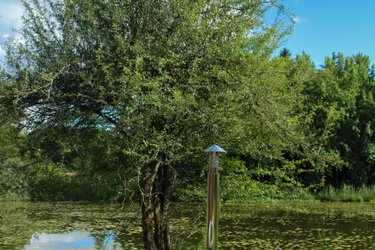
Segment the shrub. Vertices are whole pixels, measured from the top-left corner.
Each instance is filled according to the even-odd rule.
[[[0,199],[3,200],[13,201],[20,200],[29,200],[28,188],[27,173],[25,170],[25,164],[17,158],[11,158],[0,164]]]

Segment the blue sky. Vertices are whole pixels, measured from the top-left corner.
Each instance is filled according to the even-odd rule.
[[[0,0],[0,42],[2,42],[6,39],[11,36],[13,37],[16,35],[11,31],[14,29],[18,29],[20,28],[22,23],[21,21],[21,17],[23,10],[20,0]],[[0,57],[2,58],[4,54],[4,52],[2,48],[0,48]]]
[[[358,53],[362,53],[368,55],[373,63],[375,63],[375,0],[284,0],[284,4],[288,10],[295,14],[296,24],[293,33],[286,38],[286,43],[282,45],[289,49],[293,55],[298,54],[304,51],[309,54],[317,66],[323,63],[326,56],[331,56],[333,52],[341,52],[346,56],[351,56]]]
[[[375,0],[283,0],[287,10],[295,14],[295,18],[296,24],[293,33],[287,37],[285,42],[281,47],[286,47],[291,51],[293,55],[298,54],[304,51],[309,54],[317,66],[323,63],[326,56],[331,56],[333,52],[341,52],[348,57],[360,52],[370,56],[371,60],[375,62]],[[22,8],[19,0],[0,0],[0,43],[10,36],[14,36],[11,30],[13,28],[17,29],[21,27],[21,20]],[[0,48],[0,59],[5,54]]]

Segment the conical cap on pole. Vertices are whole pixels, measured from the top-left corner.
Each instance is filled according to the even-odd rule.
[[[214,152],[224,153],[228,152],[219,146],[215,144],[211,146],[204,151],[209,152]]]

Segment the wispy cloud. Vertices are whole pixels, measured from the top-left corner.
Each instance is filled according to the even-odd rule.
[[[16,37],[17,35],[18,34],[14,33],[14,29],[20,29],[22,26],[22,21],[23,7],[20,0],[0,0],[0,47],[3,42],[9,38]],[[0,52],[0,58],[3,56],[4,52],[2,49]]]
[[[25,44],[25,41],[24,36],[23,38],[20,34],[16,34],[14,37],[14,42],[20,44]]]
[[[296,16],[295,15],[292,19],[294,23],[299,24],[309,23],[307,22],[309,21],[308,18]]]
[[[22,21],[23,7],[20,0],[0,0],[0,65],[2,64],[4,59],[5,53],[3,46],[3,42],[10,38],[14,38],[14,42],[19,43],[25,42],[19,35],[13,31],[22,28]]]
[[[13,29],[17,29],[21,27],[22,23],[21,19],[23,11],[22,3],[18,0],[1,0],[0,5],[1,5],[0,12],[0,28],[1,30],[8,29],[6,30]]]

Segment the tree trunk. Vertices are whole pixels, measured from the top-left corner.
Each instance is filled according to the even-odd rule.
[[[144,245],[146,250],[157,250],[155,242],[153,238],[154,225],[153,221],[154,213],[153,192],[153,188],[156,176],[161,163],[162,162],[158,161],[154,164],[150,164],[146,166],[145,175],[143,183],[142,202],[141,204],[142,208],[142,223],[143,237]]]
[[[165,178],[163,189],[164,197],[163,195],[164,200],[163,207],[163,215],[162,213],[163,219],[163,238],[165,249],[167,250],[171,249],[171,243],[169,229],[169,211],[170,199],[171,191],[175,177],[171,175],[170,166],[166,166],[164,169],[164,180]]]
[[[158,194],[155,198],[155,232],[154,236],[157,247],[160,249],[168,250],[171,249],[171,245],[169,231],[169,209],[170,199],[169,201],[170,196],[170,192],[172,184],[170,173],[170,166],[164,165],[160,169],[157,182],[157,186]]]
[[[169,232],[169,224],[168,215],[170,199],[169,201],[172,183],[170,171],[170,166],[164,164],[160,161],[157,161],[152,164],[148,165],[146,169],[143,181],[142,206],[142,224],[144,245],[146,250],[171,250],[171,244]]]

